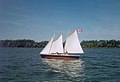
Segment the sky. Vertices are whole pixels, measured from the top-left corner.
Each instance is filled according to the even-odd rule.
[[[9,39],[15,40],[16,39],[31,39],[37,41],[51,40],[50,39],[55,32],[57,38],[60,34],[63,34],[64,40],[65,38],[68,30],[72,31],[79,28],[83,30],[79,35],[80,40],[109,40],[113,39],[120,40],[120,0],[0,0],[0,40]]]

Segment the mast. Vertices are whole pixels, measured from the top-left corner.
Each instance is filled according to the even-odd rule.
[[[69,28],[68,30],[65,41],[64,45],[63,49],[64,47],[64,52],[65,54],[67,50],[65,49],[66,43],[67,38],[69,33]]]
[[[52,47],[53,41],[53,40],[52,40],[49,51],[49,55]],[[54,33],[53,37],[56,35]],[[54,39],[55,38],[53,38],[53,39]]]

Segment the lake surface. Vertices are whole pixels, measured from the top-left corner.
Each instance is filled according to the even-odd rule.
[[[47,59],[41,59],[39,53],[42,50],[38,48],[5,48],[1,47],[0,50],[0,82],[120,82],[120,48],[84,48],[84,52],[86,53],[80,56],[80,60],[75,60],[67,61],[63,60]]]

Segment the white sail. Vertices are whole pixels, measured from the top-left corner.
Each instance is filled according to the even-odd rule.
[[[54,36],[53,36],[46,46],[45,47],[40,53],[41,54],[50,54],[50,51],[52,44]]]
[[[53,42],[51,48],[50,53],[57,53],[55,52],[59,53],[63,53],[63,46],[62,39],[62,35],[59,36],[61,37],[59,37],[54,41]]]
[[[70,53],[84,53],[79,41],[77,32],[75,30],[73,33],[68,36],[65,43],[65,47],[64,48],[65,52]]]

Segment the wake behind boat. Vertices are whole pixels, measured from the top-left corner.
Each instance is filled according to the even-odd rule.
[[[54,35],[42,51],[40,52],[41,58],[56,59],[70,60],[79,59],[80,55],[80,54],[84,53],[82,48],[80,44],[77,32],[77,30],[75,30],[75,31],[68,35],[65,42],[64,47],[63,46],[62,39],[62,35],[60,35],[55,41],[54,39]]]

